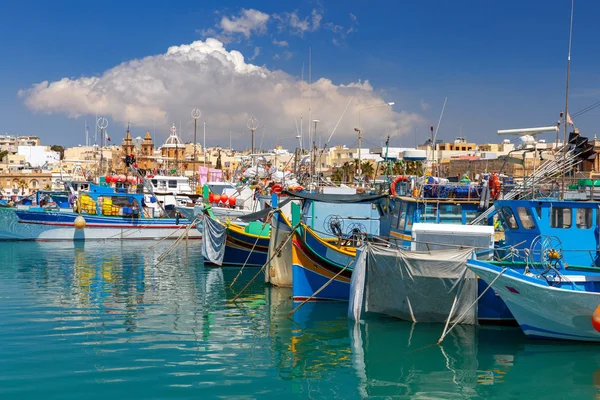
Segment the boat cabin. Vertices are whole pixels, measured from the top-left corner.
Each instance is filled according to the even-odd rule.
[[[302,209],[303,222],[323,238],[333,238],[341,236],[350,236],[358,234],[365,234],[369,236],[389,236],[389,200],[384,197],[371,201],[357,202],[327,202],[327,196],[335,197],[339,195],[311,195],[315,197],[320,196],[323,198],[318,200],[305,198]],[[350,197],[360,195],[346,195]]]
[[[412,238],[412,228],[414,223],[458,224],[463,225],[469,224],[472,221],[481,213],[479,200],[439,199],[424,199],[402,196],[396,196],[391,198],[391,206],[392,210],[390,232],[390,236],[395,239],[401,239],[402,243],[397,244],[410,247]]]
[[[116,193],[110,188],[91,184],[90,191],[84,192],[80,192],[73,210],[81,214],[116,217],[133,218],[146,218],[150,216],[145,215],[144,208],[144,194],[136,194]]]
[[[170,176],[157,175],[146,178],[151,184],[155,193],[160,194],[164,193],[176,195],[182,194],[183,195],[196,194],[196,192],[191,188],[189,178],[182,176]]]
[[[534,239],[541,235],[557,237],[562,243],[563,258],[566,263],[574,265],[590,265],[594,260],[598,246],[597,242],[598,228],[600,221],[600,210],[597,202],[562,201],[555,199],[541,199],[537,200],[496,200],[495,206],[505,231],[505,239],[506,245],[529,249]]]

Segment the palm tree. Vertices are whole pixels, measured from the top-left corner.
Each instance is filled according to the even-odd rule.
[[[406,163],[406,174],[409,175],[422,175],[423,173],[423,166],[421,161],[411,161]]]
[[[361,170],[366,182],[369,182],[370,178],[373,174],[374,173],[374,169],[372,165],[369,161],[365,161],[361,163]]]
[[[404,164],[402,160],[398,160],[393,164],[392,171],[393,175],[399,175],[404,174]]]
[[[332,181],[336,183],[342,183],[342,182],[344,178],[344,172],[342,168],[340,167],[335,167],[332,173]]]
[[[25,188],[27,188],[27,184],[25,180],[23,179],[22,179],[18,182],[18,186],[21,190],[21,195],[24,195]]]
[[[355,170],[352,163],[346,162],[341,167],[343,174],[343,183],[348,183],[352,181],[354,176],[354,172]]]

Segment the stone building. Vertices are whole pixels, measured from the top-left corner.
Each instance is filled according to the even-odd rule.
[[[162,160],[162,168],[169,169],[175,169],[179,170],[185,161],[185,153],[186,147],[177,134],[177,130],[174,123],[170,130],[170,135],[160,149]]]
[[[52,173],[29,170],[30,171],[16,172],[10,172],[0,175],[0,189],[3,197],[22,196],[27,196],[32,194],[41,189],[50,189],[52,184]]]
[[[156,160],[154,156],[155,146],[152,138],[149,131],[146,131],[145,136],[141,145],[141,152],[137,156],[138,166],[143,169],[152,169],[156,168]]]

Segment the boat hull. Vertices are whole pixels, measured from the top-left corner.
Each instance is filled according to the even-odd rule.
[[[350,285],[352,270],[348,268],[340,273],[343,268],[354,260],[354,256],[351,251],[342,251],[318,238],[311,231],[304,229],[303,234],[297,233],[293,239],[292,262],[293,300],[298,302],[307,300],[314,301],[349,301]],[[493,291],[488,291],[479,299],[477,317],[479,322],[497,324],[514,323],[514,318],[500,297]],[[478,286],[478,293],[483,293],[488,284],[479,279]],[[318,294],[314,293],[325,284],[328,284]],[[341,274],[334,278],[337,273]]]
[[[281,287],[292,287],[292,267],[291,263],[292,257],[292,244],[290,240],[282,247],[277,255],[270,259],[277,248],[279,248],[284,241],[286,241],[291,233],[291,228],[281,216],[274,216],[272,220],[271,236],[269,243],[269,264],[265,270],[265,282],[269,282],[273,285]]]
[[[309,301],[348,301],[350,291],[351,269],[342,270],[353,261],[355,254],[349,254],[338,250],[332,246],[326,245],[304,229],[305,234],[295,233],[293,238],[292,263],[293,301]],[[316,292],[323,287],[320,293]]]
[[[500,295],[527,336],[533,338],[555,339],[581,341],[600,341],[600,332],[595,329],[592,323],[594,314],[600,303],[600,293],[596,293],[573,290],[568,290],[549,286],[537,278],[526,276],[519,272],[508,269],[501,275],[502,267],[479,261],[469,261],[467,266],[488,283],[494,282],[492,288]]]
[[[80,214],[69,212],[46,212],[22,210],[7,208],[0,208],[0,240],[30,240],[53,241],[84,240],[149,240],[167,238],[176,239],[185,232],[187,219],[127,219],[119,217],[109,217],[90,215],[82,215],[86,221],[85,229],[75,229],[74,222]],[[191,239],[201,239],[201,233],[195,229],[190,229],[187,236]]]
[[[227,233],[226,237],[225,250],[222,263],[223,266],[236,266],[261,267],[267,262],[270,236],[260,236],[244,233],[243,227],[231,225],[227,227]],[[216,266],[215,264],[205,261],[205,265]]]

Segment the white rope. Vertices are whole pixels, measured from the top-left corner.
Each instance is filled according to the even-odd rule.
[[[300,222],[293,227],[291,231],[288,235],[284,242],[283,242],[276,248],[274,252],[264,265],[260,269],[255,275],[246,285],[231,301],[232,302],[238,299],[241,295],[260,274],[264,269],[273,259],[276,256],[282,251],[284,247],[289,241],[293,236],[296,230],[300,226]]]
[[[449,322],[452,317],[452,311],[450,313],[443,332],[437,343],[438,345],[441,344],[444,339],[460,321],[466,314],[468,312],[474,307],[481,298],[492,286],[495,282],[509,267],[505,267],[490,283],[487,287],[477,298],[459,317],[453,325],[448,329],[447,329]]]
[[[245,261],[240,270],[228,288],[232,288],[233,286],[241,275],[242,275],[243,271],[247,264],[258,242],[262,237],[258,234],[256,240]],[[273,214],[279,210],[279,208],[270,211],[265,218],[265,220],[263,224],[262,223],[261,233],[263,233],[263,231],[266,225],[270,220]]]
[[[332,282],[343,272],[354,262],[354,258],[346,264],[346,266],[330,279],[309,297],[306,299],[296,307],[289,313],[287,315],[288,318],[292,315],[305,304],[313,298],[324,289]]]

